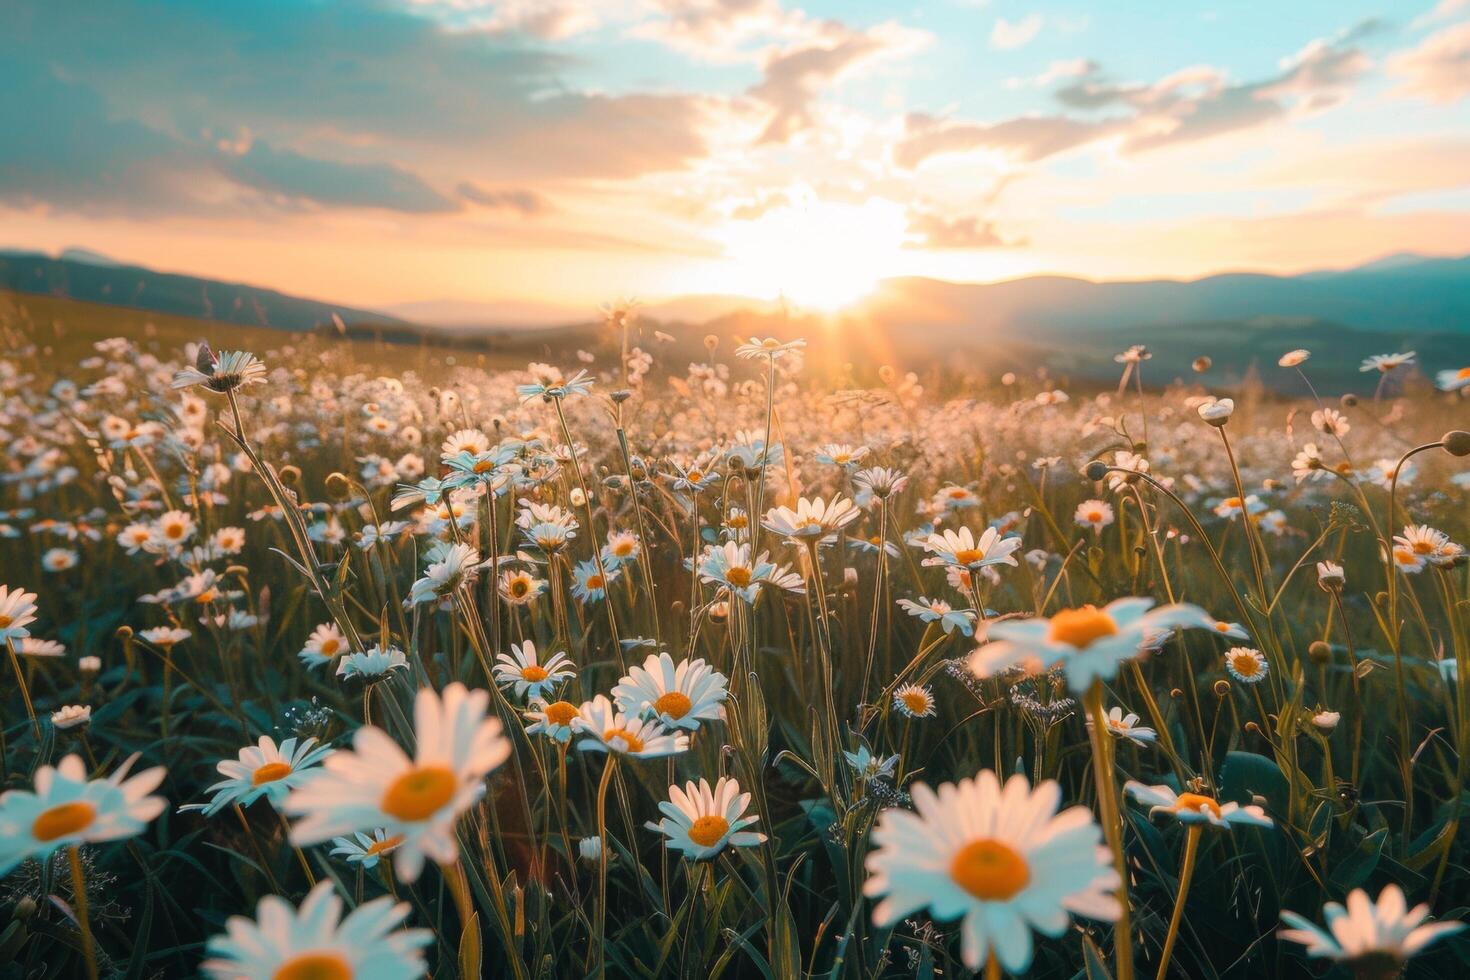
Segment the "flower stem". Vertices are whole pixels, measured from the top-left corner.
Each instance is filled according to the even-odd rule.
[[[79,849],[77,845],[72,845],[67,849],[75,902],[88,978],[98,980],[98,971],[95,947],[90,927],[87,900],[85,878],[81,865]]]
[[[1192,823],[1187,826],[1185,846],[1181,861],[1181,870],[1175,906],[1162,952],[1156,980],[1164,980],[1181,923],[1182,917],[1196,862],[1199,842],[1204,825],[1200,823]]]
[[[1093,720],[1090,729],[1099,812],[1105,836],[1114,856],[1115,867],[1119,876],[1118,893],[1120,915],[1115,927],[1115,946],[1116,980],[1133,980],[1133,965],[1126,861],[1123,848],[1122,830],[1105,709],[1103,705],[1103,688],[1100,681],[1095,680],[1085,697],[1087,709]]]

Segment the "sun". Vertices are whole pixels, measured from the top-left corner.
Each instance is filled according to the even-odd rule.
[[[902,206],[890,201],[875,199],[859,204],[814,201],[777,207],[750,221],[730,221],[715,232],[728,257],[727,272],[721,275],[722,290],[767,299],[784,297],[800,306],[830,311],[845,307],[871,293],[881,278],[893,274],[904,240],[906,224]]]

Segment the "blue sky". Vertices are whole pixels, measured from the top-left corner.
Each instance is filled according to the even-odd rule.
[[[136,261],[357,302],[389,305],[438,298],[571,308],[615,296],[734,291],[830,306],[860,294],[884,275],[917,274],[970,281],[1049,271],[1097,277],[1194,276],[1232,267],[1287,271],[1360,262],[1393,250],[1470,252],[1470,0],[1255,3],[1023,2],[1019,0],[200,0],[12,0],[0,7],[0,127],[19,136],[0,147],[0,244],[51,249],[80,244]]]

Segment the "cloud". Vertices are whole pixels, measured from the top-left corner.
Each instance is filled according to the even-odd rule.
[[[1002,50],[1014,50],[1023,47],[1034,39],[1041,31],[1044,21],[1042,15],[1033,13],[1013,23],[1003,18],[997,19],[990,34],[990,42],[993,47]]]
[[[1253,82],[1237,83],[1216,67],[1200,66],[1181,70],[1152,83],[1120,83],[1109,80],[1095,62],[1052,94],[1065,111],[1058,114],[1023,116],[991,124],[944,119],[918,113],[907,116],[904,133],[892,150],[895,163],[911,170],[934,156],[983,149],[1000,152],[1020,162],[1035,162],[1082,145],[1109,140],[1125,155],[1196,141],[1256,126],[1293,114],[1310,114],[1336,105],[1373,64],[1356,42],[1383,29],[1380,21],[1367,21],[1333,39],[1316,40],[1282,61],[1278,73]]]
[[[1441,104],[1452,103],[1470,94],[1470,22],[1465,22],[1445,29],[1428,37],[1418,47],[1393,55],[1388,62],[1388,73],[1403,79],[1396,92]]]
[[[455,191],[462,199],[487,208],[514,211],[525,217],[539,216],[555,209],[552,202],[545,196],[533,190],[521,188],[501,189],[485,189],[471,182],[462,182]]]
[[[916,207],[909,210],[907,217],[907,233],[910,237],[904,247],[943,250],[969,250],[1022,247],[1027,243],[1024,239],[1008,240],[1002,238],[993,223],[974,215],[949,217],[934,211]]]
[[[801,11],[788,11],[776,0],[650,0],[658,15],[629,30],[631,36],[657,41],[690,56],[711,61],[749,60],[760,55],[747,47],[753,42],[809,40],[822,29],[823,22],[809,19]]]
[[[237,156],[221,155],[219,172],[246,187],[294,201],[305,201],[327,206],[380,208],[410,213],[430,213],[458,210],[458,205],[431,188],[418,176],[394,165],[379,163],[347,163],[307,156],[290,150],[276,148],[263,141],[253,141],[246,152]]]

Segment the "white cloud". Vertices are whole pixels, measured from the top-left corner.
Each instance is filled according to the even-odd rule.
[[[1470,22],[1465,22],[1445,29],[1428,37],[1417,47],[1394,55],[1388,62],[1388,73],[1404,79],[1397,91],[1401,94],[1443,104],[1452,103],[1470,94]]]
[[[993,47],[1003,50],[1012,50],[1021,48],[1034,39],[1041,31],[1043,24],[1043,15],[1033,13],[1014,23],[1000,17],[993,27],[990,37],[990,41]]]

